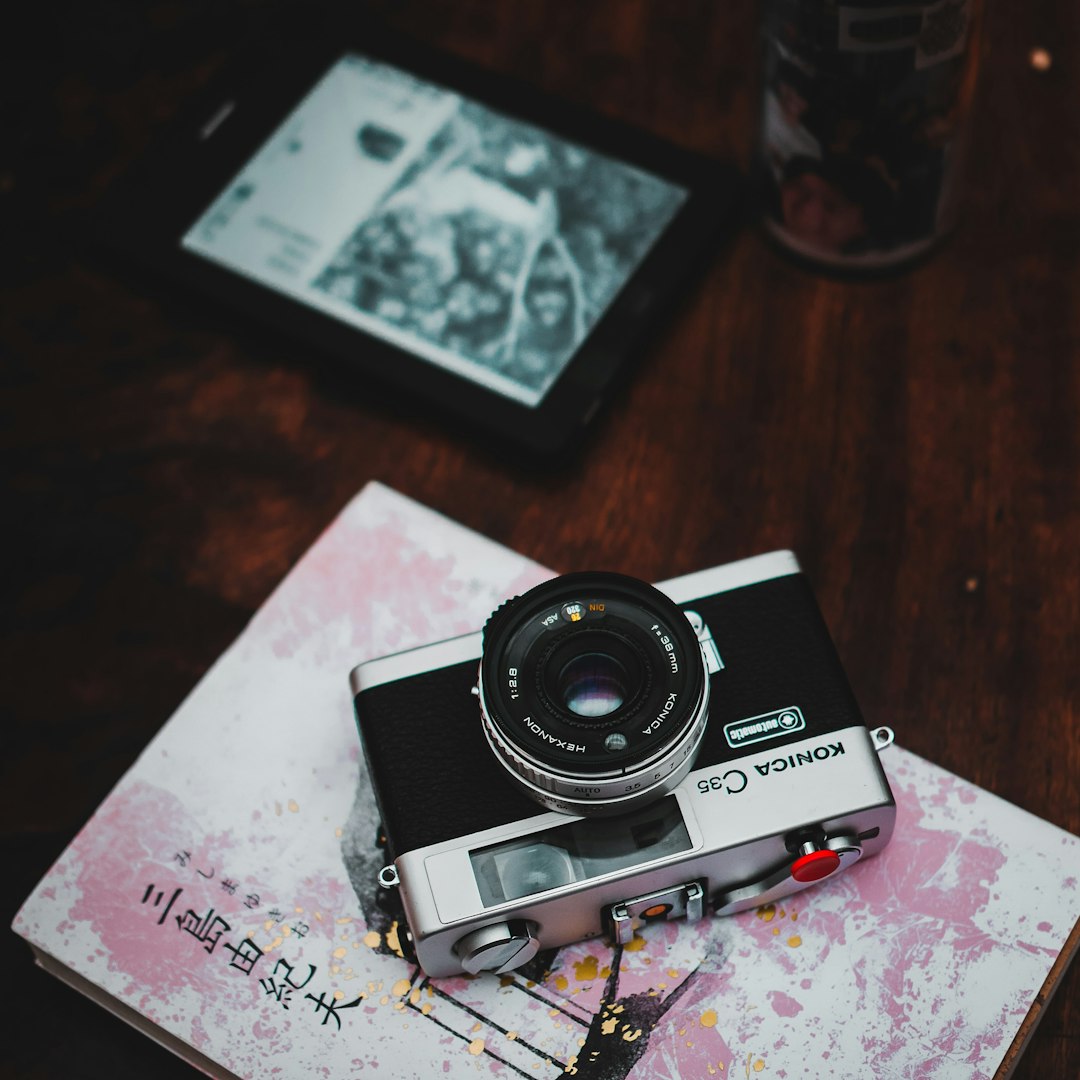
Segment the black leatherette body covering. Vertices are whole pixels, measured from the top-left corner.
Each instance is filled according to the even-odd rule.
[[[483,735],[477,699],[470,691],[477,679],[477,661],[470,661],[365,690],[355,698],[358,722],[392,856],[545,812],[517,789],[491,751]],[[864,723],[810,588],[800,573],[728,591],[688,604],[707,621],[725,666],[712,680],[709,724],[694,768],[749,756]],[[724,725],[794,705],[802,710],[806,729],[732,749],[724,736]]]

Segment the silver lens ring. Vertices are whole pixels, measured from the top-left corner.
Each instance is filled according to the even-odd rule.
[[[583,815],[615,815],[656,800],[674,788],[692,767],[708,720],[709,666],[699,628],[666,596],[642,582],[614,574],[571,574],[545,583],[500,608],[486,626],[477,687],[484,734],[494,754],[523,792],[548,809]]]

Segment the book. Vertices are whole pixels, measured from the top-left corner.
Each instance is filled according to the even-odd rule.
[[[212,1076],[350,1075],[372,1069],[382,1078],[436,1075],[616,1078],[852,1076],[989,1077],[1008,1071],[1080,937],[1080,840],[894,745],[881,756],[899,805],[896,832],[884,853],[787,900],[729,917],[651,925],[623,946],[596,940],[567,947],[518,973],[432,980],[401,956],[396,921],[378,906],[377,814],[353,719],[347,673],[361,660],[476,630],[502,600],[552,575],[549,571],[380,485],[369,483],[320,537],[161,730],[22,906],[13,925],[46,968]]]

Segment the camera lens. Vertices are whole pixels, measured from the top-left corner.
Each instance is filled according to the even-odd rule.
[[[627,698],[627,675],[621,664],[612,656],[600,653],[587,653],[573,658],[563,667],[558,677],[558,686],[561,699],[570,711],[579,717],[600,718],[606,717],[621,707]]]
[[[617,814],[655,799],[670,791],[690,769],[706,725],[709,681],[697,636],[686,617],[668,597],[641,581],[610,573],[585,573],[556,578],[501,606],[485,627],[478,689],[485,734],[498,759],[525,792],[546,808],[581,814]]]

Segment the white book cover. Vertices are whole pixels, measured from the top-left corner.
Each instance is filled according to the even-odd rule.
[[[728,918],[654,925],[622,947],[596,940],[560,950],[540,971],[431,980],[397,953],[396,925],[375,903],[377,816],[354,722],[347,674],[361,660],[476,630],[501,600],[550,576],[550,572],[378,484],[370,484],[342,511],[179,708],[26,901],[13,924],[47,967],[214,1076],[574,1076],[599,1080],[694,1077],[993,1077],[1080,917],[1080,840],[894,745],[881,756],[899,804],[895,837],[884,853],[786,901]]]

